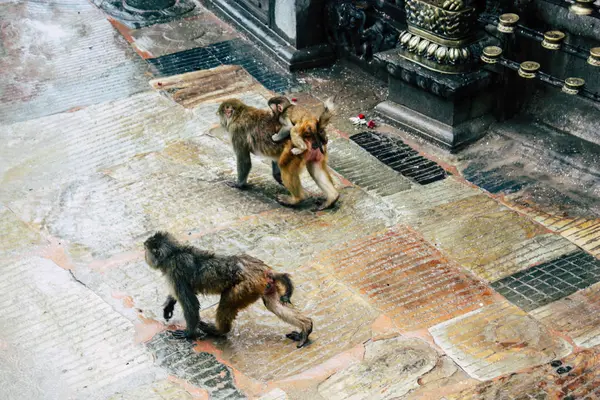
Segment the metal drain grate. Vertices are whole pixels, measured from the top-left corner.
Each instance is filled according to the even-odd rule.
[[[163,56],[148,60],[153,67],[156,76],[170,76],[200,70],[213,68],[222,65],[240,65],[255,79],[268,89],[277,93],[287,92],[293,85],[293,79],[282,72],[278,72],[274,67],[269,65],[273,63],[265,59],[253,46],[241,39],[234,39],[213,44],[206,47],[196,48]]]
[[[517,273],[492,283],[492,287],[509,300],[527,312],[560,299],[600,281],[600,261],[585,252],[579,251]]]
[[[485,165],[476,162],[468,165],[463,171],[463,175],[466,180],[487,191],[494,194],[498,193],[511,194],[519,191],[528,183],[526,178],[522,177],[518,177],[515,179],[511,179],[508,174],[497,168],[491,170],[487,170]]]
[[[349,137],[357,144],[382,162],[403,175],[414,180],[421,185],[425,185],[443,179],[447,176],[446,171],[434,162],[420,155],[416,151],[399,139],[376,132],[363,132]]]

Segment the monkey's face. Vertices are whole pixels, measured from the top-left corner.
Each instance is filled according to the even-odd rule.
[[[245,106],[239,100],[235,99],[230,99],[223,102],[218,109],[217,114],[220,119],[221,125],[227,128],[233,120],[237,118],[241,110]]]
[[[178,246],[175,238],[166,232],[158,232],[149,238],[144,242],[145,254],[145,260],[150,267],[154,269],[160,269],[161,264],[171,252],[171,248]]]

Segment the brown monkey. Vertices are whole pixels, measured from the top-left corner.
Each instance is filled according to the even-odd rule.
[[[157,232],[144,242],[146,261],[150,267],[161,271],[168,281],[172,292],[168,297],[163,309],[163,316],[168,321],[172,316],[175,304],[179,301],[182,306],[187,326],[185,331],[178,330],[173,333],[177,338],[195,338],[204,334],[219,335],[226,335],[231,329],[238,312],[261,298],[267,309],[284,321],[299,328],[300,332],[291,332],[285,336],[299,342],[298,349],[309,342],[308,338],[313,328],[313,321],[291,306],[290,299],[294,290],[290,275],[283,273],[277,273],[261,261],[248,255],[221,256],[187,245],[180,244],[172,235],[166,232]],[[221,294],[216,316],[216,325],[201,321],[199,315],[200,305],[196,294]]]
[[[307,141],[311,143],[309,150],[300,155],[295,155],[291,152],[292,144],[290,140],[279,143],[273,142],[271,136],[282,128],[277,116],[269,110],[258,109],[247,105],[237,99],[228,99],[221,103],[217,113],[219,115],[221,124],[230,134],[234,151],[236,155],[238,176],[237,181],[233,186],[243,189],[246,185],[248,176],[251,169],[251,161],[250,154],[261,155],[276,161],[281,174],[282,183],[290,192],[292,196],[282,196],[278,198],[279,203],[289,206],[296,205],[306,198],[300,179],[301,170],[306,167],[309,173],[319,187],[326,195],[326,199],[316,210],[322,210],[332,207],[339,198],[339,194],[335,188],[328,170],[326,144],[323,144],[323,153],[313,143],[314,137],[303,123],[299,127],[300,135]],[[319,132],[325,128],[331,117],[330,109],[326,105],[324,110],[315,121],[314,129]]]
[[[322,143],[327,144],[327,135],[324,129],[317,129],[318,122],[318,118],[311,114],[308,109],[292,104],[285,96],[277,96],[268,100],[268,104],[279,121],[283,125],[278,133],[272,136],[272,141],[279,142],[289,137],[293,143],[292,153],[295,155],[302,154],[307,148],[304,136],[308,138],[312,143],[313,148],[318,148],[324,154]],[[328,99],[325,103],[327,109],[333,110],[333,99]]]

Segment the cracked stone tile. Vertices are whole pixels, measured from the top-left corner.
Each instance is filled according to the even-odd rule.
[[[24,251],[29,248],[39,246],[45,242],[39,231],[33,229],[18,218],[11,210],[0,203],[0,256],[4,257]]]
[[[541,322],[550,329],[556,330],[565,333],[571,338],[577,346],[588,348],[594,347],[600,345],[600,284],[597,284],[573,294],[567,297],[531,311],[530,314]]]
[[[7,314],[20,317],[0,320],[0,333],[12,342],[16,352],[25,351],[35,356],[29,374],[36,374],[35,379],[46,379],[36,375],[41,369],[44,376],[55,376],[60,390],[66,392],[65,398],[98,399],[116,391],[151,382],[161,374],[154,367],[151,358],[141,346],[135,345],[132,339],[134,332],[133,325],[87,288],[73,278],[70,272],[61,268],[48,259],[31,257],[6,266],[0,266],[3,278],[0,288],[5,295],[0,302],[0,306]],[[28,340],[23,339],[23,332],[27,332]],[[48,373],[44,372],[49,364]]]
[[[409,338],[396,338],[387,340],[381,340],[369,343],[365,346],[366,350],[363,362],[351,366],[335,374],[319,385],[319,392],[325,399],[392,399],[401,397],[419,386],[418,380],[422,376],[433,369],[437,365],[438,353],[425,342],[419,339]]]
[[[445,258],[438,250],[430,245],[416,232],[404,226],[396,226],[391,229],[339,245],[332,249],[321,254],[313,264],[316,268],[332,274],[339,280],[363,295],[380,311],[390,317],[397,327],[403,331],[419,330],[453,318],[493,302],[492,291],[482,282],[476,280],[460,271],[458,266]]]
[[[471,376],[481,380],[492,379],[502,375],[545,363],[565,356],[571,352],[572,348],[568,342],[559,336],[553,334],[542,324],[515,306],[503,300],[470,313],[442,323],[429,329],[436,343],[461,367]]]
[[[129,390],[125,392],[115,394],[107,399],[109,400],[191,400],[195,398],[179,385],[169,380],[161,380]]]
[[[88,2],[81,1],[51,3],[3,2],[0,8],[0,23],[4,32],[0,63],[3,73],[0,83],[0,121],[4,124],[36,118],[125,97],[148,89],[145,74],[149,66],[138,57],[123,38],[116,33],[104,14]]]
[[[485,195],[477,195],[430,209],[422,213],[419,218],[409,221],[411,225],[429,241],[439,247],[463,267],[471,271],[481,278],[492,282],[536,264],[542,263],[571,252],[575,249],[572,244],[557,235],[548,234],[544,228],[512,211]]]
[[[584,399],[597,399],[600,395],[600,359],[599,348],[574,353],[564,358],[555,360],[551,363],[515,374],[507,375],[497,379],[481,383],[473,387],[445,397],[449,400],[469,399],[490,400],[557,399],[569,400]]]
[[[144,58],[161,56],[199,47],[205,47],[211,44],[228,40],[238,37],[237,33],[229,26],[204,9],[199,9],[194,16],[175,20],[167,23],[153,25],[139,29],[131,30],[129,33],[133,41],[132,45]]]

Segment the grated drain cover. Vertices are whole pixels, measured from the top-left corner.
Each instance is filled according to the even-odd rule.
[[[560,299],[600,281],[600,261],[587,253],[579,251],[530,268],[499,280],[490,285],[510,301],[526,311],[532,310]]]
[[[241,39],[234,39],[205,46],[146,60],[153,66],[156,76],[170,76],[204,69],[208,69],[223,65],[240,65],[255,79],[268,89],[277,93],[284,93],[292,87],[293,81],[291,77],[273,67],[270,62],[262,57],[253,46]]]
[[[419,184],[424,185],[444,179],[447,175],[445,170],[436,163],[424,157],[401,140],[397,138],[388,136],[378,132],[363,132],[349,137],[357,144],[386,165],[405,176],[414,180]]]

